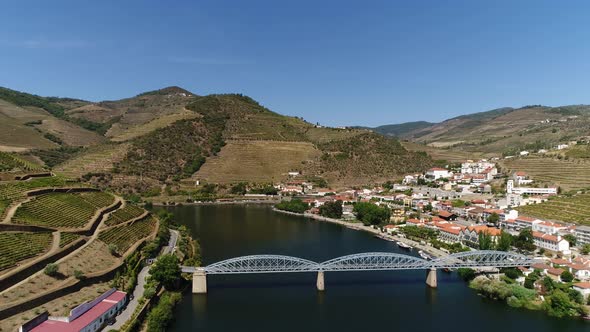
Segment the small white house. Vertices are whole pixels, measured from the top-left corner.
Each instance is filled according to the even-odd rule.
[[[579,282],[581,283],[577,283],[572,286],[574,290],[578,291],[583,295],[585,300],[589,300],[588,299],[590,295],[590,282]]]
[[[520,156],[528,156],[529,154],[529,152],[527,151],[522,151],[518,154],[520,154]]]

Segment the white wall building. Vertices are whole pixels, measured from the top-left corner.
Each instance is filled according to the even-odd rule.
[[[534,244],[539,248],[541,248],[555,252],[560,252],[566,254],[570,254],[569,246],[569,242],[564,239],[560,236],[552,235],[544,233],[533,231]]]
[[[522,195],[526,194],[531,195],[557,195],[557,188],[555,187],[544,188],[526,187],[514,187],[514,180],[508,180],[507,185],[506,192],[509,194],[515,194]]]
[[[574,230],[574,236],[576,237],[578,245],[590,244],[590,226],[583,226],[577,225],[575,229]]]
[[[426,172],[426,176],[427,178],[437,180],[441,178],[448,178],[452,175],[451,174],[447,169],[439,168],[431,168]]]

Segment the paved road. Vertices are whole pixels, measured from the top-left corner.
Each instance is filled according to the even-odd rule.
[[[138,301],[143,295],[145,288],[146,281],[149,276],[149,272],[150,266],[144,266],[138,275],[138,281],[137,285],[134,290],[133,294],[133,298],[128,304],[124,311],[115,318],[115,323],[111,326],[107,326],[106,330],[113,329],[120,329],[131,317],[135,310],[138,305]],[[170,237],[169,242],[167,246],[163,247],[162,254],[168,254],[174,252],[179,235],[178,231],[174,230],[170,230]]]

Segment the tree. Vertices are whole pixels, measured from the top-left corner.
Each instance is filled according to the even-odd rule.
[[[319,211],[320,215],[330,218],[340,219],[342,216],[343,211],[342,207],[342,203],[341,199],[333,202],[327,202],[320,206]]]
[[[566,317],[572,317],[579,316],[585,313],[582,307],[571,301],[568,295],[559,289],[554,291],[552,295],[549,297],[545,303],[545,309],[550,316],[559,317],[557,318]]]
[[[389,209],[384,207],[380,207],[374,204],[367,202],[359,202],[354,204],[353,210],[356,214],[357,219],[363,222],[364,225],[377,225],[389,221],[391,213]]]
[[[498,224],[499,220],[499,215],[496,213],[494,212],[488,216],[487,221],[487,222],[495,224]]]
[[[509,278],[514,280],[518,278],[524,274],[518,269],[516,268],[504,268],[503,271],[504,275]]]
[[[459,268],[457,272],[458,272],[459,277],[465,281],[469,281],[475,278],[475,272],[473,269],[467,268]]]
[[[481,231],[478,235],[478,241],[479,249],[482,250],[491,250],[495,247],[494,246],[491,235],[487,232],[485,232]]]
[[[516,238],[514,242],[515,247],[522,250],[529,251],[533,251],[537,248],[534,244],[534,240],[531,228],[526,228],[522,230],[521,230],[519,234]]]
[[[572,234],[565,234],[563,238],[568,242],[569,242],[570,247],[572,247],[576,246],[577,242],[577,241],[576,237]]]
[[[246,193],[246,183],[242,182],[241,182],[237,184],[233,186],[232,185],[231,192],[232,194],[241,195],[247,194]]]
[[[76,279],[80,280],[85,279],[85,276],[83,272],[79,270],[74,270],[74,275]]]
[[[118,251],[118,248],[116,244],[112,243],[108,245],[108,249],[111,255],[116,255]]]
[[[181,275],[181,271],[178,258],[174,255],[169,254],[162,256],[158,259],[156,261],[150,269],[149,273],[151,278],[156,281],[161,283],[165,288],[170,290],[175,288],[179,279]]]
[[[556,287],[556,285],[552,278],[548,276],[545,276],[542,281],[542,286],[543,284],[544,289],[547,293],[551,293]]]
[[[309,205],[301,200],[302,199],[293,199],[290,201],[283,201],[275,205],[276,209],[288,211],[296,213],[303,213],[307,210],[309,209]]]
[[[504,231],[501,231],[501,233],[497,241],[497,244],[496,249],[502,251],[509,251],[512,245],[513,241],[513,236],[508,233]]]
[[[581,253],[584,255],[586,255],[590,254],[590,243],[586,244],[584,244],[581,249]]]
[[[53,263],[48,263],[44,269],[44,273],[49,276],[53,277],[56,276],[59,272],[59,268],[57,264]]]
[[[560,278],[563,282],[572,282],[574,278],[573,274],[567,270],[565,270],[565,271],[561,273]]]

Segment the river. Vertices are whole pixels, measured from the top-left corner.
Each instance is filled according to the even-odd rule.
[[[170,331],[335,331],[367,331],[373,329],[407,331],[456,331],[498,332],[589,331],[590,324],[581,320],[558,319],[550,318],[542,312],[511,308],[505,304],[480,297],[453,273],[438,272],[438,289],[430,289],[425,284],[425,271],[384,271],[380,272],[333,272],[325,274],[326,292],[316,291],[316,273],[294,273],[251,275],[208,276],[208,295],[186,294],[174,313],[175,319]],[[349,254],[373,251],[408,253],[391,242],[380,240],[367,233],[348,229],[338,225],[274,212],[267,206],[248,205],[198,206],[182,206],[169,208],[179,223],[188,227],[201,244],[203,263],[208,264],[232,257],[254,254],[281,254],[321,261]]]

